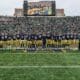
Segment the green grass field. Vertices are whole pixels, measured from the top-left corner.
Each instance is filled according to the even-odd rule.
[[[80,64],[80,53],[78,52],[58,52],[60,53],[56,52],[51,53],[47,52],[49,53],[44,52],[42,53],[40,52],[36,53],[38,52],[31,53],[33,52],[27,53],[15,53],[3,52],[1,53],[0,51],[0,80],[80,80],[80,66],[79,68]],[[79,66],[77,67],[71,67],[69,68],[69,66]],[[66,67],[67,65],[68,67]],[[62,67],[59,67],[60,66]]]

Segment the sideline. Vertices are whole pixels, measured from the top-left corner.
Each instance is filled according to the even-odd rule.
[[[0,66],[0,70],[1,68],[4,69],[17,69],[30,68],[41,68],[45,69],[50,68],[64,68],[62,69],[67,68],[80,68],[80,64],[79,66]]]

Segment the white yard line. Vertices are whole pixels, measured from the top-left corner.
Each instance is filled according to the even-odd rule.
[[[17,69],[30,68],[44,68],[42,69],[49,68],[64,68],[62,69],[67,68],[80,68],[80,66],[0,66],[0,70],[1,68],[4,69],[14,69],[12,68]]]

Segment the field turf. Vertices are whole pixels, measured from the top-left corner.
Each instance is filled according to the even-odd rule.
[[[40,52],[36,53],[38,52],[31,53],[33,52],[27,53],[28,52],[23,53],[17,52],[19,53],[11,53],[5,52],[1,53],[0,51],[0,80],[80,80],[80,53],[78,52],[52,52],[54,53],[49,52],[51,53],[47,52],[49,53]],[[79,67],[74,67],[76,66],[77,66]],[[72,65],[73,67],[71,67]]]

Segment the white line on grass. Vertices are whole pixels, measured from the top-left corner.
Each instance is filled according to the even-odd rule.
[[[64,53],[2,53],[8,55],[8,54],[11,55],[54,55],[59,54],[57,55],[62,55],[75,54],[80,54],[78,53],[66,53],[68,54]]]
[[[0,68],[7,69],[13,69],[11,68],[17,69],[30,68],[80,68],[80,66],[0,66]]]
[[[56,54],[60,54],[61,55],[65,53],[63,52],[58,52],[60,53],[54,52],[50,53],[52,52],[48,53],[44,53],[46,52],[39,53],[35,52],[34,54],[34,52],[30,53],[32,52],[28,53],[30,52],[26,53],[2,53],[5,54],[27,54],[25,55],[29,54],[30,56],[30,54],[34,55],[37,54],[36,55],[40,54],[44,55],[45,54],[49,55],[47,54],[54,54],[52,55]],[[76,53],[72,53],[70,54],[74,54]],[[69,54],[71,53],[66,53]],[[78,54],[77,52],[76,54]]]

